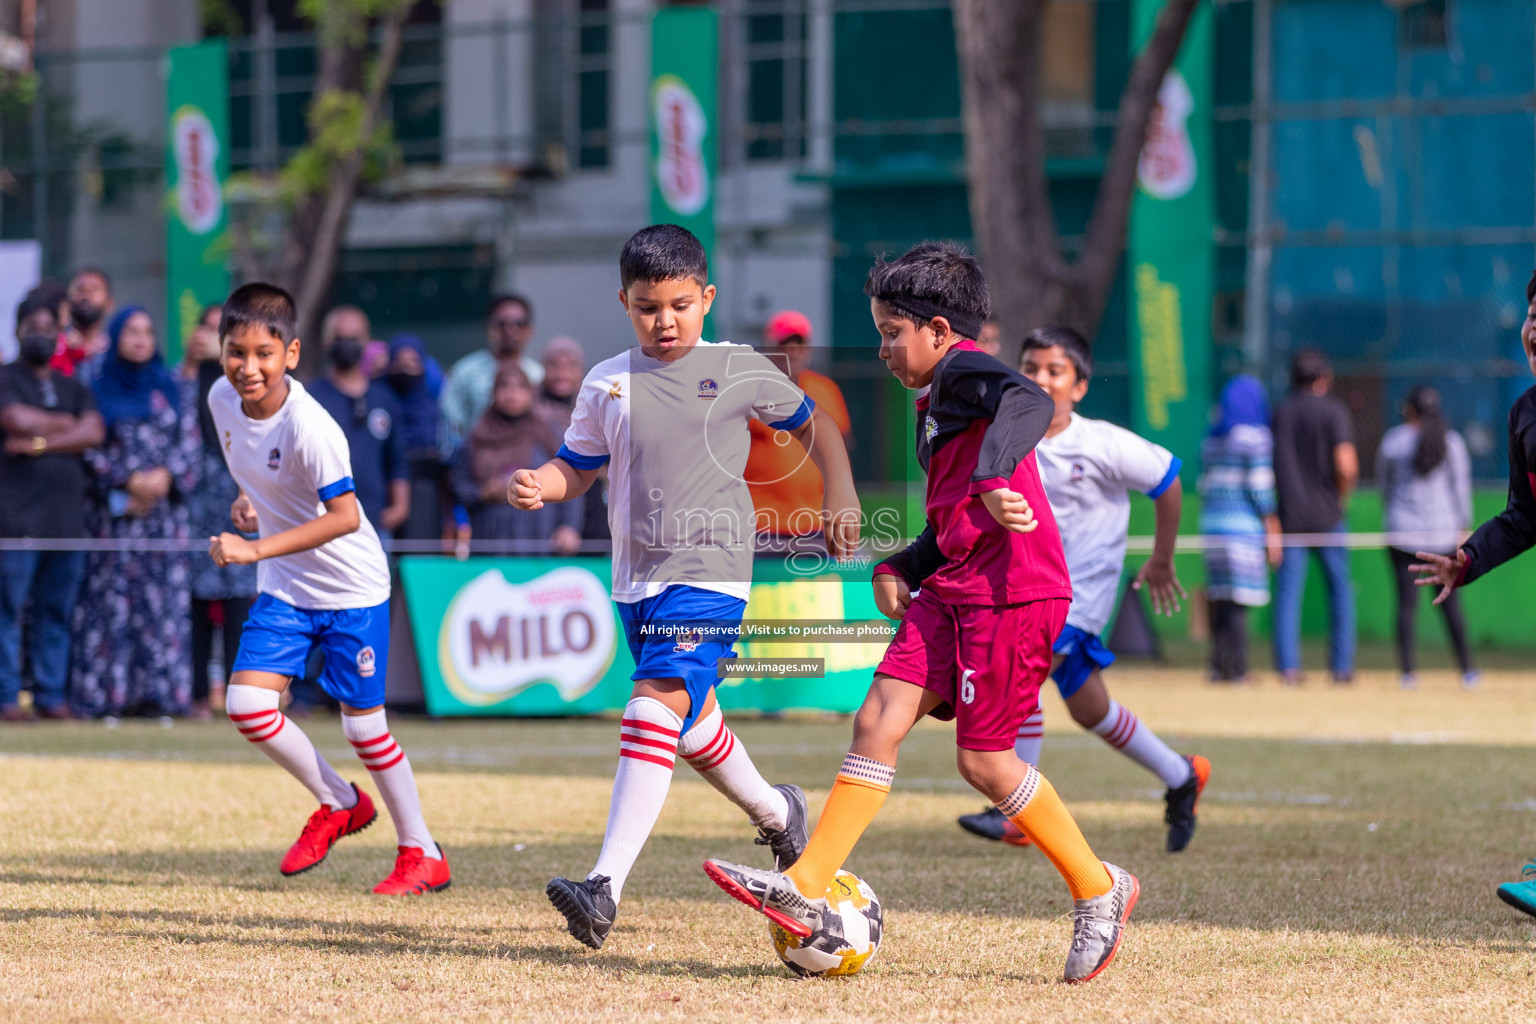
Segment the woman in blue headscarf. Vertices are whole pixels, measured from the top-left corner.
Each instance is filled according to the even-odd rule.
[[[1203,472],[1199,484],[1201,499],[1200,533],[1213,538],[1205,552],[1207,597],[1212,640],[1211,679],[1224,682],[1241,682],[1247,674],[1247,608],[1266,606],[1270,599],[1268,567],[1278,563],[1281,552],[1272,463],[1273,443],[1268,400],[1261,382],[1248,374],[1234,377],[1223,389],[1214,424],[1202,447]]]
[[[186,552],[149,549],[156,543],[189,539],[185,498],[197,483],[201,439],[196,416],[182,416],[180,386],[162,357],[148,312],[134,305],[118,312],[108,326],[109,344],[91,384],[106,427],[105,443],[86,457],[95,479],[96,500],[87,521],[93,537],[123,541],[136,550],[92,552],[75,616],[70,701],[75,713],[92,717],[132,714],[164,715],[185,713],[190,700],[190,555]]]
[[[415,335],[402,333],[392,337],[386,382],[399,401],[402,432],[410,471],[411,502],[409,519],[394,532],[397,540],[436,540],[442,536],[443,508],[447,500],[447,464],[442,456],[439,398],[443,382],[443,374],[438,364],[426,351],[422,339]]]

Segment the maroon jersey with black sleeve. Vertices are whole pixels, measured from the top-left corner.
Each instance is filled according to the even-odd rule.
[[[1483,524],[1461,548],[1470,559],[1459,583],[1465,585],[1536,545],[1536,386],[1524,393],[1511,408],[1508,420],[1509,465],[1510,469],[1508,502],[1506,510]]]
[[[1054,413],[1053,401],[1038,386],[966,341],[954,345],[938,362],[928,395],[917,399],[917,455],[927,475],[926,502],[927,526],[913,543],[881,564],[876,572],[887,571],[951,604],[1002,605],[1056,598],[1071,599],[1071,587],[1061,540],[1037,467],[1034,449],[1048,428]],[[1028,500],[1039,527],[1024,535],[1007,530],[988,511],[979,495],[1006,485]]]

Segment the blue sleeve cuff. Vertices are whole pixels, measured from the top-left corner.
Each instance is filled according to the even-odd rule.
[[[597,456],[593,455],[585,455],[574,451],[566,445],[562,444],[555,456],[565,461],[578,470],[595,470],[608,462],[610,457],[606,455]]]
[[[1154,500],[1163,495],[1177,478],[1182,467],[1182,460],[1176,456],[1173,456],[1166,474],[1155,488],[1147,492],[1147,496]]]
[[[330,500],[343,494],[355,491],[355,485],[352,477],[348,476],[321,488],[318,492],[319,498],[322,502]]]
[[[792,415],[785,419],[768,424],[773,430],[793,430],[798,428],[810,418],[816,407],[814,402],[809,396],[805,396],[800,405]]]

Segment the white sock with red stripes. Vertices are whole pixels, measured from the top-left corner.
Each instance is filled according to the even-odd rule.
[[[670,787],[682,720],[661,702],[649,697],[635,697],[625,707],[621,723],[619,759],[602,850],[589,876],[608,876],[614,901],[619,901],[625,881],[658,818]]]
[[[427,858],[440,859],[441,853],[431,836],[421,811],[420,799],[409,760],[389,732],[385,711],[381,709],[365,715],[342,715],[343,733],[372,775],[395,825],[400,846],[421,848]]]
[[[284,768],[307,788],[320,803],[335,809],[351,808],[357,802],[354,791],[316,750],[301,728],[279,710],[281,694],[277,691],[244,684],[231,684],[225,692],[226,712],[238,730],[275,762]]]
[[[1038,709],[1020,725],[1015,741],[1014,750],[1019,759],[1032,766],[1038,768],[1043,742],[1043,709]]]
[[[1174,788],[1186,782],[1192,773],[1190,764],[1139,721],[1135,715],[1111,698],[1107,715],[1092,730],[1110,745],[1158,776],[1168,788]]]
[[[744,746],[725,723],[718,704],[707,716],[698,720],[690,730],[682,736],[677,752],[715,788],[747,813],[755,826],[783,829],[787,824],[788,802],[784,794],[772,788],[756,768]]]

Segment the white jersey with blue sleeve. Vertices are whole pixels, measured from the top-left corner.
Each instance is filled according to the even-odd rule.
[[[289,377],[289,394],[279,412],[262,421],[245,415],[239,397],[227,379],[217,380],[207,397],[229,470],[258,513],[260,535],[265,538],[313,521],[325,512],[324,501],[354,490],[348,444],[340,427],[299,382]],[[316,610],[371,608],[385,603],[391,594],[388,563],[375,530],[360,508],[359,530],[309,550],[262,560],[257,565],[258,590],[297,608]]]
[[[1126,555],[1131,489],[1157,499],[1175,482],[1183,463],[1170,452],[1132,432],[1105,421],[1085,418],[1074,413],[1066,430],[1041,440],[1035,450],[1041,478],[1061,535],[1074,596],[1066,622],[1095,636],[1103,632],[1112,616]]]
[[[582,384],[559,457],[580,470],[609,465],[609,521],[614,543],[613,598],[628,604],[657,595],[671,585],[687,585],[748,599],[756,530],[755,508],[743,474],[751,442],[749,421],[756,418],[781,431],[795,430],[811,417],[815,405],[775,363],[746,345],[700,342],[679,359],[665,363],[635,348],[594,366]]]

